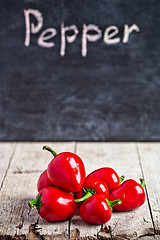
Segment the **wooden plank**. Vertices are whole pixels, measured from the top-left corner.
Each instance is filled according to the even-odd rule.
[[[11,159],[13,155],[16,145],[16,143],[6,142],[7,143],[1,142],[0,145],[0,188],[1,186],[1,185],[6,174],[7,169],[9,165]]]
[[[16,236],[18,237],[23,236],[28,237],[36,234],[36,225],[39,229],[38,233],[40,236],[44,236],[44,240],[46,236],[52,236],[56,237],[58,235],[67,240],[69,220],[62,223],[50,223],[40,219],[36,210],[30,211],[28,205],[28,201],[34,199],[37,193],[34,183],[37,179],[39,174],[37,173],[32,173],[26,174],[27,173],[22,174],[14,174],[7,175],[4,185],[0,194],[1,203],[0,208],[1,215],[0,222],[0,237],[3,236],[13,237]],[[35,224],[38,223],[38,225]]]
[[[68,239],[68,231],[69,221],[65,221],[60,223],[50,223],[43,220],[38,214],[36,210],[30,211],[28,205],[28,201],[33,199],[37,196],[37,191],[36,186],[38,178],[40,174],[47,166],[52,157],[49,153],[41,151],[41,147],[45,144],[43,143],[18,143],[18,145],[10,166],[9,170],[0,193],[0,211],[1,215],[0,222],[0,238],[5,236],[8,237],[16,237],[18,238],[23,237],[29,239]],[[50,143],[50,146],[55,146],[55,151],[59,152],[62,151],[70,151],[74,152],[74,142],[68,143]]]
[[[134,211],[119,213],[113,213],[112,219],[106,224],[102,227],[100,226],[92,226],[84,223],[78,215],[72,218],[71,223],[71,239],[74,240],[76,233],[81,238],[91,238],[95,239],[101,237],[108,239],[112,238],[115,239],[138,239],[138,237],[154,233],[153,226],[149,210],[148,202],[146,201],[144,205]],[[140,166],[137,152],[135,143],[98,143],[78,143],[76,152],[83,160],[85,164],[86,168],[87,174],[97,168],[108,166],[114,168],[117,172],[120,175],[124,174],[127,178],[125,179],[132,178],[138,181],[142,175],[141,166]],[[106,232],[105,226],[109,229],[109,225],[113,232]]]
[[[156,235],[152,235],[146,236],[147,235],[140,237],[139,240],[160,240],[160,236]]]
[[[44,171],[47,168],[48,164],[53,158],[52,154],[50,152],[42,150],[43,145],[47,145],[51,147],[58,153],[62,152],[63,151],[69,151],[74,152],[74,142],[35,142],[31,143],[27,142],[21,142],[19,143],[18,143],[14,158],[12,159],[11,164],[9,171],[9,173],[21,173],[40,172]]]
[[[143,170],[147,187],[147,192],[149,199],[150,209],[151,207],[153,222],[154,220],[155,233],[160,235],[160,186],[159,181],[160,183],[160,143],[138,143],[139,154],[141,163]]]

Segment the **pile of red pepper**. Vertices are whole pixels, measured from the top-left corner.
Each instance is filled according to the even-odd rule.
[[[29,206],[32,208],[36,207],[40,216],[47,221],[61,221],[69,219],[75,215],[77,207],[79,208],[79,214],[85,222],[92,224],[103,224],[109,221],[112,215],[112,210],[119,211],[129,211],[141,206],[145,201],[145,193],[144,189],[145,183],[143,179],[140,179],[141,185],[132,179],[127,180],[123,182],[125,176],[119,177],[118,175],[112,168],[106,167],[95,170],[86,177],[85,168],[82,159],[76,154],[69,152],[63,152],[58,154],[49,147],[44,145],[43,149],[51,152],[54,156],[53,160],[49,163],[48,167],[40,176],[37,183],[38,194],[35,200],[29,201]]]

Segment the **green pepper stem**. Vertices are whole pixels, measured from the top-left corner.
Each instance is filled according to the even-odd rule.
[[[36,200],[32,200],[28,202],[29,207],[32,209],[35,207],[36,207],[38,212],[40,211],[42,205],[41,198],[42,195],[38,195],[36,198]]]
[[[31,202],[30,200],[28,204],[31,209],[34,209],[35,205],[36,207],[37,201],[38,200],[31,200]]]
[[[105,198],[105,199],[107,202],[107,203],[111,210],[113,210],[113,206],[117,204],[119,205],[123,202],[119,199],[117,200],[109,201],[109,200]]]
[[[144,189],[145,185],[145,180],[141,178],[140,179],[141,184],[140,184]]]
[[[122,183],[124,181],[125,177],[123,174],[120,178],[119,176],[120,183]]]
[[[90,197],[91,195],[92,197],[92,193],[91,192],[87,192],[87,194],[81,198],[79,199],[75,199],[74,202],[76,203],[84,201]]]
[[[43,146],[43,150],[46,150],[52,153],[55,158],[58,154],[53,150],[53,149],[48,146]]]

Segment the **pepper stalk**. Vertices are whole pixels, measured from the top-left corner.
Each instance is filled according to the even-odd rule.
[[[140,179],[141,185],[140,183],[141,187],[143,187],[144,189],[145,185],[145,180],[141,178]]]
[[[42,206],[41,197],[43,195],[38,195],[36,198],[36,200],[32,200],[28,202],[29,207],[32,209],[35,207],[36,207],[38,212],[39,212]]]
[[[56,157],[58,155],[53,149],[48,146],[43,146],[43,150],[46,150],[52,153],[53,156]]]

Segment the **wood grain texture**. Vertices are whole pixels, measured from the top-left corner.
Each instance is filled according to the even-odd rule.
[[[138,143],[139,154],[146,183],[147,187],[147,193],[149,198],[149,202],[151,210],[154,223],[155,231],[156,234],[160,234],[160,186],[159,182],[160,176],[160,143]]]
[[[12,142],[5,143],[1,142],[3,143],[0,143],[0,188],[1,186],[1,185],[5,176],[10,163],[12,157],[15,149],[16,147],[16,143],[10,143]]]
[[[28,204],[29,200],[35,199],[37,192],[36,184],[41,172],[46,169],[48,162],[53,158],[50,153],[44,152],[41,149],[43,145],[46,145],[46,143],[18,143],[16,151],[13,158],[2,188],[0,192],[0,201],[1,199],[0,210],[1,215],[0,222],[0,237],[7,236],[11,238],[12,237],[20,236],[29,239],[42,239],[42,237],[45,239],[68,239],[68,232],[69,220],[61,223],[49,223],[43,220],[39,216],[36,210],[30,211]],[[48,144],[53,147],[57,152],[64,151],[70,151],[74,152],[74,143],[56,143]]]
[[[1,215],[0,222],[0,237],[3,236],[10,237],[23,236],[27,237],[32,235],[36,235],[36,231],[39,236],[44,236],[49,236],[56,237],[57,235],[63,237],[67,239],[68,235],[68,228],[69,220],[62,223],[50,223],[42,220],[39,216],[36,210],[31,211],[28,205],[28,201],[35,199],[37,193],[36,184],[39,174],[37,173],[31,173],[27,174],[25,173],[23,174],[11,174],[7,176],[5,180],[4,185],[0,193],[0,197],[1,201],[0,210]]]
[[[20,142],[16,144],[16,149],[14,143],[5,145],[0,142],[0,149],[6,149],[1,156],[4,160],[10,158],[9,150],[12,149],[11,160],[0,191],[0,239],[8,239],[49,240],[53,239],[72,240],[105,239],[120,240],[124,240],[128,239],[133,240],[159,240],[159,214],[160,210],[159,207],[160,191],[157,179],[159,179],[159,169],[160,143],[138,143],[138,145],[134,143],[113,143],[97,142],[91,143],[60,142],[34,143]],[[133,178],[138,181],[140,177],[144,176],[146,183],[146,187],[147,199],[144,205],[134,211],[119,213],[114,212],[110,221],[102,226],[92,226],[82,221],[78,213],[69,221],[54,223],[50,223],[45,221],[40,217],[35,209],[31,211],[28,205],[28,201],[34,199],[37,193],[36,184],[39,176],[43,170],[45,170],[49,162],[52,158],[51,154],[42,150],[42,145],[48,145],[55,149],[56,152],[67,151],[76,152],[83,160],[86,167],[87,174],[97,168],[108,166],[113,168],[118,172],[119,176],[123,174],[128,178]]]
[[[138,181],[142,174],[141,167],[139,163],[139,160],[135,143],[78,143],[76,152],[81,156],[86,166],[87,174],[96,168],[108,166],[116,169],[119,175],[125,174],[126,179],[132,178]],[[96,239],[96,237],[102,237],[109,240],[112,236],[113,239],[136,239],[141,236],[150,234],[154,235],[154,230],[149,210],[148,204],[147,200],[144,205],[136,210],[127,212],[119,213],[113,213],[111,220],[106,224],[107,229],[111,228],[111,231],[105,229],[104,225],[102,229],[100,226],[95,227],[81,222],[80,216],[76,216],[72,218],[71,225],[71,232],[74,232],[79,224],[79,235],[81,239],[89,237]]]
[[[74,142],[62,142],[58,143],[54,142],[36,142],[32,143],[26,142],[20,142],[17,146],[17,148],[13,159],[12,160],[10,168],[8,172],[11,173],[21,173],[40,172],[44,171],[47,167],[49,162],[53,159],[53,155],[49,152],[41,149],[45,145],[47,145],[51,147],[58,153],[59,153],[63,151],[69,151],[74,152]]]

